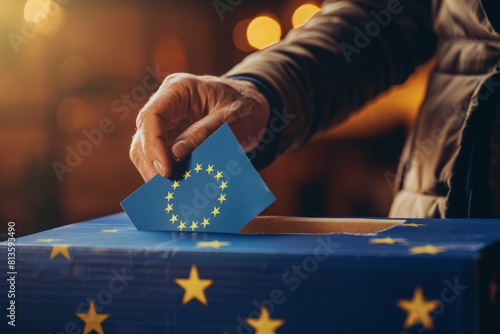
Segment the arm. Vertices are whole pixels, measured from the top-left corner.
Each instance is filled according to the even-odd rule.
[[[248,77],[259,82],[275,95],[275,99],[281,101],[281,106],[273,110],[270,121],[285,120],[285,131],[274,131],[273,142],[257,147],[255,163],[259,168],[267,165],[281,152],[301,145],[317,132],[339,123],[366,102],[393,85],[403,82],[416,68],[433,54],[436,40],[432,29],[430,1],[416,0],[386,1],[355,0],[328,2],[305,26],[291,31],[284,40],[262,51],[252,54],[225,75],[225,77]],[[280,112],[281,117],[272,117]],[[273,125],[279,129],[283,127]]]

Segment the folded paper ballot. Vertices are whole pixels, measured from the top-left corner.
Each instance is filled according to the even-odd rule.
[[[124,200],[121,205],[138,230],[161,230],[168,231],[236,233],[276,199],[249,160],[227,124],[225,124],[193,151],[190,158],[175,167],[174,175],[169,179],[157,175]]]

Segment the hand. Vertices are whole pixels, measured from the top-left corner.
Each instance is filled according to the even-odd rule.
[[[137,131],[133,138],[130,150],[130,158],[146,182],[158,173],[165,177],[172,175],[173,163],[184,159],[201,143],[222,125],[227,122],[240,143],[244,143],[243,148],[247,153],[258,146],[264,134],[270,113],[270,106],[263,94],[250,82],[233,80],[210,76],[196,76],[188,74],[172,74],[166,78],[157,91],[139,113],[136,121]]]

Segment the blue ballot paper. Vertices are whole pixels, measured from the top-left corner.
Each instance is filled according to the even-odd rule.
[[[121,205],[138,230],[158,230],[169,231],[202,232],[236,233],[276,199],[249,160],[227,124],[224,124],[197,148],[193,152],[190,157],[181,164],[175,166],[173,176],[169,179],[157,175],[124,200]]]

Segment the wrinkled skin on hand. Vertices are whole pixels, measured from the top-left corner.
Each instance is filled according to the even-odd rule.
[[[130,158],[146,182],[158,173],[165,177],[169,177],[172,173],[174,162],[184,160],[201,143],[224,123],[228,123],[243,148],[247,152],[257,147],[265,132],[270,113],[270,106],[263,94],[250,82],[233,80],[210,76],[197,76],[189,74],[180,73],[168,76],[157,91],[139,113],[136,122],[137,131],[133,138],[130,150]]]

